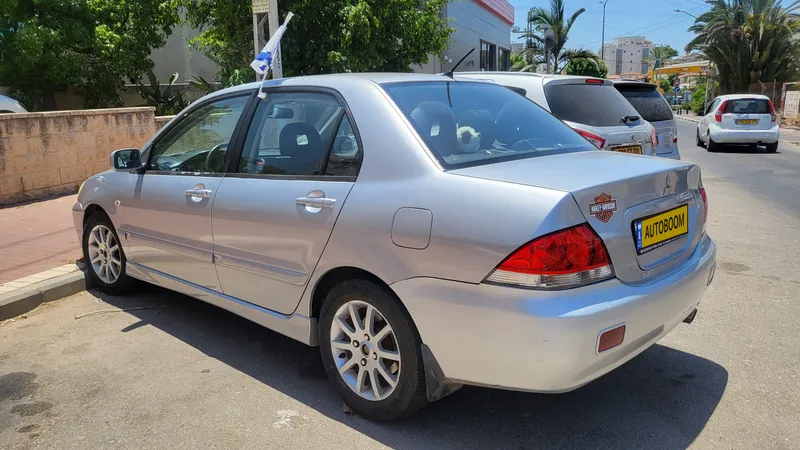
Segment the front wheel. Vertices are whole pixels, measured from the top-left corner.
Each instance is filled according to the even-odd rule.
[[[778,146],[778,142],[774,142],[776,143],[767,144],[766,147],[766,149],[768,153],[775,153],[777,150]]]
[[[132,283],[132,279],[126,275],[126,259],[118,236],[110,219],[103,213],[98,212],[89,217],[84,227],[82,243],[84,260],[88,268],[87,272],[91,281],[94,286],[107,293],[115,295],[122,294],[128,291]]]
[[[365,280],[349,280],[333,288],[327,296],[320,313],[319,332],[319,345],[325,369],[335,389],[354,412],[366,418],[377,420],[394,420],[406,417],[416,412],[427,404],[425,378],[421,352],[421,340],[410,318],[397,299],[383,288]]]

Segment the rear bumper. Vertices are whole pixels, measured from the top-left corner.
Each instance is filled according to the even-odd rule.
[[[534,392],[558,393],[573,390],[616,368],[652,345],[680,323],[697,307],[711,279],[716,260],[716,246],[708,236],[704,236],[691,258],[657,279],[634,285],[626,285],[616,279],[572,290],[551,292],[520,289],[483,284],[477,285],[430,278],[418,278],[401,281],[392,285],[412,316],[423,341],[431,350],[446,377],[452,382]],[[617,347],[600,354],[596,352],[600,331],[626,324],[625,340]]]
[[[726,144],[755,144],[760,143],[765,144],[769,144],[778,142],[780,137],[779,127],[775,126],[768,130],[729,130],[711,126],[710,131],[711,138],[715,143]]]
[[[82,233],[83,235],[84,206],[80,202],[76,202],[72,207],[72,213],[74,225],[78,238],[79,244],[83,239]]]
[[[680,156],[677,144],[671,144],[667,145],[658,145],[656,148],[656,156],[671,159],[680,160]]]

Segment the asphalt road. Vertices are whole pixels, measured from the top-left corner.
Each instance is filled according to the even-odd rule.
[[[683,158],[701,164],[711,206],[709,232],[719,245],[718,272],[693,325],[681,325],[658,344],[619,369],[574,392],[560,395],[537,395],[467,387],[401,423],[374,423],[346,413],[328,385],[316,351],[201,302],[152,287],[130,297],[106,297],[87,292],[38,308],[26,318],[0,326],[0,448],[362,448],[485,448],[508,449],[547,448],[736,448],[800,448],[800,325],[800,264],[798,235],[800,230],[800,147],[782,145],[776,155],[741,149],[712,154],[694,146],[694,125],[681,121],[679,137]],[[171,307],[92,315],[77,319],[73,316],[97,310],[161,305]]]

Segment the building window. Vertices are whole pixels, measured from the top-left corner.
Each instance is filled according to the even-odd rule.
[[[498,63],[497,65],[500,71],[510,71],[510,50],[502,48],[499,48],[498,57]]]
[[[492,71],[496,70],[497,55],[496,46],[487,42],[481,41],[480,68],[483,71]]]

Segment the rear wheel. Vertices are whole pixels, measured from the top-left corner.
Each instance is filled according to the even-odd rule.
[[[707,137],[707,143],[706,147],[707,151],[712,152],[716,152],[720,150],[720,145],[716,143],[711,139],[710,134],[708,134]]]
[[[416,412],[427,404],[425,379],[421,354],[421,341],[414,325],[395,297],[376,284],[365,280],[350,280],[335,286],[327,296],[320,313],[319,332],[320,350],[325,369],[335,389],[354,412],[364,417],[376,420],[394,420],[406,417]]]
[[[94,287],[98,288],[107,293],[115,295],[122,294],[129,290],[133,281],[126,273],[126,259],[118,236],[110,219],[103,212],[97,212],[88,218],[84,227],[82,243],[84,260],[88,268],[88,275]]]
[[[699,132],[699,127],[696,131],[696,145],[699,147],[703,147],[705,146],[704,143],[701,138]]]
[[[778,146],[778,142],[774,142],[776,143],[767,144],[766,147],[766,149],[768,153],[775,153],[777,150]]]

